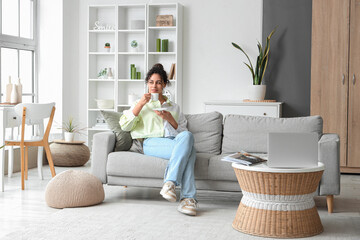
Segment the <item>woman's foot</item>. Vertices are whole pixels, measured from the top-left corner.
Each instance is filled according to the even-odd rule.
[[[184,214],[194,216],[196,215],[197,201],[195,199],[191,198],[186,198],[182,199],[178,207],[178,211]]]
[[[176,198],[175,185],[173,182],[169,181],[164,184],[160,193],[165,199],[171,202],[176,202],[177,196]]]

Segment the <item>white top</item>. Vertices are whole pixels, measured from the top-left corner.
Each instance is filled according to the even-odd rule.
[[[284,103],[282,102],[251,102],[237,101],[219,100],[216,100],[212,101],[207,101],[203,103],[206,105],[224,105],[245,106],[252,106],[257,105],[264,106],[262,105],[273,106],[278,106]]]
[[[263,162],[263,163],[252,165],[254,166],[248,166],[236,163],[232,163],[232,167],[235,168],[250,171],[266,172],[279,173],[296,173],[311,172],[315,172],[320,171],[325,169],[325,166],[322,162],[318,162],[318,166],[316,167],[295,168],[272,168],[268,166],[267,167],[267,162]]]

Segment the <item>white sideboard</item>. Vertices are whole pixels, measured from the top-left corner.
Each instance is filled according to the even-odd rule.
[[[277,117],[277,118],[281,117],[282,109],[282,102],[258,102],[226,101],[210,101],[204,103],[205,107],[205,112],[211,112],[216,111],[221,113],[224,117],[228,114],[234,114],[254,116]]]

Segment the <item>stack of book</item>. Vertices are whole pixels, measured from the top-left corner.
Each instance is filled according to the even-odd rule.
[[[175,72],[176,64],[174,63],[172,63],[171,66],[169,74],[169,79],[175,79],[176,78],[175,75],[176,77]]]
[[[266,161],[267,160],[263,157],[256,156],[252,154],[247,153],[247,152],[242,151],[237,153],[236,153],[226,156],[221,159],[223,161],[233,162],[249,166],[254,164]]]

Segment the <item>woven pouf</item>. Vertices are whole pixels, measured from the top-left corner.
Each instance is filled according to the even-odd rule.
[[[48,184],[46,188],[45,195],[45,199],[48,206],[55,208],[61,208],[80,207],[89,206],[101,203],[104,199],[105,195],[102,183],[98,178],[86,172],[75,170],[68,170],[59,174],[52,179]]]
[[[89,149],[86,145],[82,144],[75,144],[57,143],[55,142],[50,145],[51,153],[53,160],[55,166],[67,166],[71,167],[80,166],[84,165],[89,159],[90,157],[90,153]]]
[[[322,175],[324,166],[322,163],[319,167],[298,169],[288,169],[290,172],[285,173],[286,169],[274,169],[263,167],[256,165],[250,167],[233,164],[234,170],[241,188],[243,196],[239,205],[236,216],[232,225],[236,230],[249,234],[258,236],[278,238],[295,238],[312,236],[322,232],[323,228],[313,197]]]

